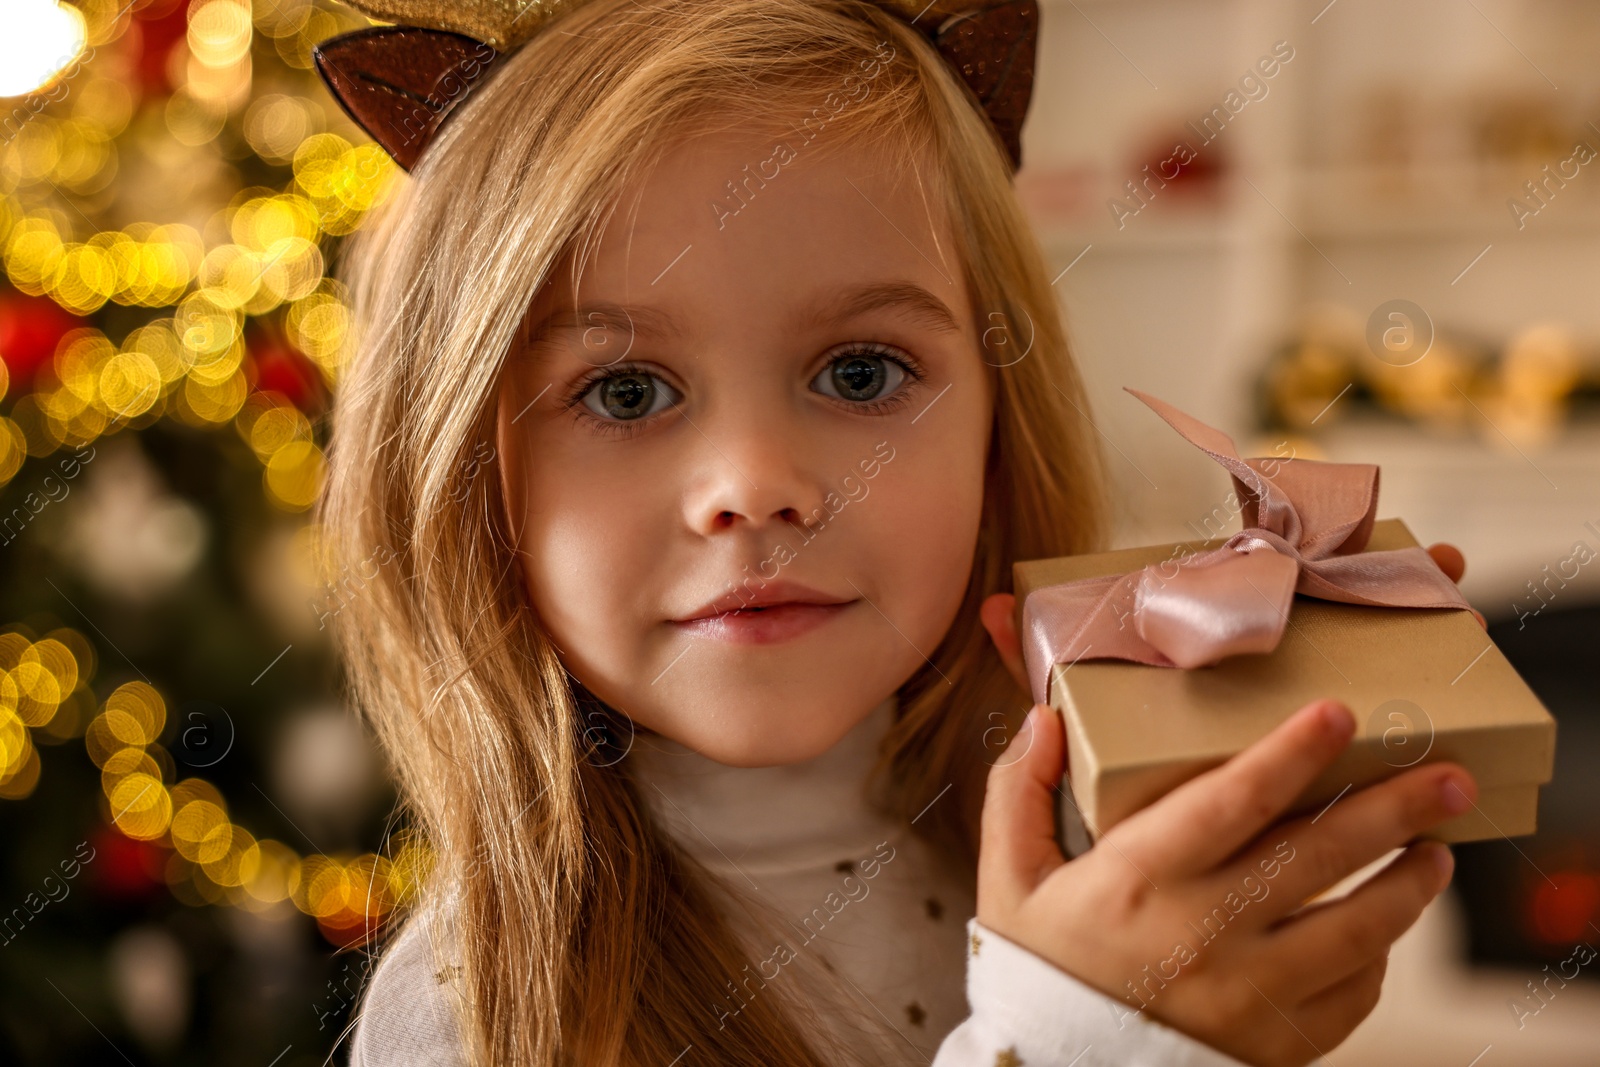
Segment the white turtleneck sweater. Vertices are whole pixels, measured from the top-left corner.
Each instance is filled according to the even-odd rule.
[[[730,768],[658,735],[640,735],[628,756],[642,793],[669,833],[719,880],[730,918],[751,951],[753,966],[731,979],[722,1002],[707,1007],[723,1025],[735,1025],[742,1006],[774,985],[792,981],[785,994],[811,1006],[829,1036],[882,1063],[954,1067],[1241,1067],[1239,1062],[1091,987],[976,921],[974,887],[938,860],[930,844],[872,807],[864,783],[896,708],[891,696],[826,753],[803,763],[761,768]],[[425,910],[388,946],[364,997],[352,1042],[351,1067],[459,1067],[466,1063],[447,996],[455,962],[442,938],[431,936]]]

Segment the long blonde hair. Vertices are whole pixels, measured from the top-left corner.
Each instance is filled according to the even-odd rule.
[[[1099,459],[1041,252],[1015,200],[1002,147],[966,89],[916,30],[866,0],[592,0],[528,42],[457,110],[413,174],[349,246],[340,271],[352,289],[358,344],[337,396],[327,489],[317,514],[334,561],[389,559],[342,613],[337,635],[354,700],[382,741],[409,813],[438,856],[431,893],[451,892],[464,995],[463,1033],[476,1062],[535,1067],[668,1064],[692,1046],[700,1063],[798,1067],[826,1062],[782,998],[757,998],[732,1026],[720,1027],[711,1008],[750,959],[712,904],[708,877],[654,824],[623,763],[595,759],[585,696],[524,598],[498,480],[479,463],[495,432],[497,388],[530,303],[568,253],[586,254],[630,181],[689,127],[720,118],[829,115],[819,139],[840,145],[863,135],[904,145],[907,164],[924,170],[949,221],[984,336],[996,400],[980,540],[961,612],[926,666],[901,686],[898,716],[875,775],[893,812],[907,821],[951,786],[914,828],[970,874],[986,770],[1027,705],[980,628],[982,597],[1009,588],[1013,560],[1086,551],[1101,545],[1104,517]],[[816,110],[883,42],[891,55],[862,98],[835,113]]]

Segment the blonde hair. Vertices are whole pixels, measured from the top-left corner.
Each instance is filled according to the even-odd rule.
[[[827,1063],[791,1002],[757,997],[731,1026],[719,1027],[711,1007],[750,959],[715,906],[709,877],[652,822],[625,763],[594,760],[585,698],[525,600],[497,477],[480,469],[480,446],[494,440],[497,388],[531,302],[571,252],[577,273],[625,187],[689,127],[783,114],[831,145],[890,136],[928,176],[951,228],[982,331],[1003,323],[1011,343],[986,332],[995,408],[979,546],[960,614],[925,666],[901,686],[899,712],[876,771],[888,805],[907,822],[948,785],[954,788],[914,828],[970,874],[986,770],[1027,705],[980,628],[981,598],[1009,588],[1013,560],[1088,551],[1101,545],[1104,518],[1098,455],[1042,256],[1014,197],[1002,147],[967,90],[920,34],[867,0],[591,0],[528,42],[457,109],[410,179],[350,245],[340,271],[351,288],[359,342],[337,396],[327,490],[317,512],[334,561],[389,559],[342,613],[337,635],[353,696],[390,758],[405,805],[438,857],[431,894],[450,893],[462,969],[463,1033],[476,1063],[535,1066],[669,1064],[691,1045],[706,1063],[795,1067]],[[893,51],[864,96],[836,113],[817,110],[883,41]]]

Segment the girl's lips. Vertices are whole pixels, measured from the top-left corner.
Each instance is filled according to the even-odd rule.
[[[761,608],[733,610],[722,614],[673,624],[695,637],[710,638],[736,644],[760,645],[777,643],[803,635],[835,618],[856,601],[837,604],[788,603]]]

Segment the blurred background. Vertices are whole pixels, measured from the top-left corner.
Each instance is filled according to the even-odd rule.
[[[330,0],[6,0],[0,11],[0,934],[0,1062],[313,1065],[332,1056],[371,963],[363,947],[426,872],[428,855],[392,821],[393,797],[374,749],[341,698],[326,627],[363,584],[358,572],[328,572],[305,515],[320,486],[327,412],[347,349],[347,292],[327,275],[343,239],[403,176],[337,109],[311,69],[311,45],[368,22]],[[1237,529],[1226,476],[1121,389],[1143,388],[1230,432],[1250,453],[1381,464],[1381,516],[1403,517],[1422,542],[1453,541],[1469,561],[1462,589],[1491,622],[1491,635],[1560,721],[1555,779],[1542,789],[1538,834],[1458,846],[1456,882],[1395,949],[1381,1006],[1329,1060],[1352,1064],[1593,1064],[1600,1061],[1600,654],[1600,369],[1600,7],[1580,0],[1041,0],[1041,54],[1017,190],[1048,251],[1117,491],[1117,545],[1217,536]]]

